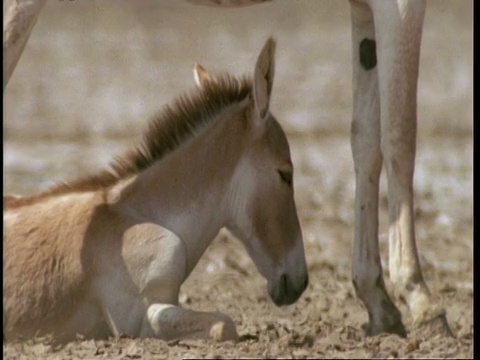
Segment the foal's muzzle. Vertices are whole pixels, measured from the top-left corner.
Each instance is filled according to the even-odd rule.
[[[309,280],[307,274],[300,278],[296,281],[293,281],[291,277],[287,274],[283,273],[274,281],[268,283],[268,290],[269,294],[273,301],[277,306],[285,305],[289,305],[295,302],[301,295],[308,285]]]

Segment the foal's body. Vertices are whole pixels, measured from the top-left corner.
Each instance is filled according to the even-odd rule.
[[[308,282],[302,237],[293,197],[292,177],[293,172],[287,140],[279,124],[269,112],[269,101],[273,83],[275,43],[269,38],[257,61],[253,82],[225,75],[215,78],[200,75],[200,90],[182,97],[153,121],[142,145],[116,160],[111,170],[68,184],[61,185],[31,198],[7,198],[5,218],[5,332],[7,339],[31,337],[37,334],[52,334],[57,341],[69,341],[79,334],[95,338],[123,334],[135,337],[157,337],[167,340],[194,337],[236,340],[237,334],[233,321],[225,314],[196,312],[178,307],[179,289],[221,227],[227,227],[241,240],[261,273],[268,281],[269,294],[277,305],[290,304],[300,296]]]
[[[204,249],[189,249],[191,243],[204,240],[200,247],[206,247],[220,227],[218,221],[207,222],[207,227],[195,229],[194,224],[182,223],[177,232],[166,229],[174,229],[176,207],[171,207],[172,214],[157,214],[166,228],[136,214],[130,216],[128,207],[123,207],[121,203],[110,203],[108,198],[126,184],[122,182],[109,190],[61,195],[44,201],[40,204],[25,206],[16,211],[8,210],[6,220],[6,254],[7,338],[10,330],[25,337],[32,337],[39,329],[43,333],[53,333],[58,340],[64,341],[74,339],[76,334],[81,334],[89,338],[101,338],[110,335],[153,336],[142,325],[149,303],[177,305],[180,286],[192,269]],[[202,220],[193,216],[191,221],[197,220],[200,225]],[[206,324],[199,322],[199,328]]]

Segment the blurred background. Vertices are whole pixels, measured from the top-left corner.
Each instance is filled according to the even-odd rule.
[[[295,195],[303,232],[313,287],[321,288],[332,274],[342,287],[350,290],[350,257],[354,223],[353,203],[355,188],[349,133],[352,114],[350,9],[347,0],[282,0],[240,9],[218,9],[194,6],[179,0],[50,0],[43,11],[4,94],[4,192],[24,195],[33,194],[59,181],[71,179],[106,166],[113,156],[138,141],[150,117],[166,103],[193,86],[192,66],[198,61],[210,72],[225,71],[235,74],[252,73],[256,58],[267,37],[274,35],[278,42],[276,57],[277,62],[271,109],[288,133],[295,170]],[[449,316],[456,330],[473,331],[473,0],[429,0],[427,6],[422,43],[418,99],[418,140],[415,179],[415,208],[417,236],[423,270],[433,292],[442,291],[449,304]],[[209,272],[222,268],[230,261],[245,269],[255,269],[240,246],[216,241],[197,267]],[[383,173],[380,198],[380,245],[384,268],[387,273],[387,208],[386,181]],[[327,277],[320,272],[323,268],[332,269]],[[196,288],[186,287],[192,297]],[[318,289],[317,294],[332,295]],[[227,310],[232,299],[225,301]]]
[[[238,9],[218,9],[193,5],[177,0],[108,1],[102,0],[49,0],[41,15],[4,95],[4,143],[5,189],[7,193],[31,194],[53,184],[105,166],[114,154],[137,142],[151,116],[166,103],[193,85],[192,66],[197,61],[212,72],[226,71],[236,74],[252,73],[256,57],[267,36],[274,35],[278,41],[276,75],[271,109],[287,131],[292,143],[294,162],[300,169],[300,175],[312,176],[311,188],[333,197],[331,186],[338,186],[341,177],[348,177],[344,197],[353,198],[354,187],[349,138],[351,111],[351,77],[350,12],[348,2],[335,0],[284,0]],[[440,202],[447,186],[469,204],[460,211],[471,213],[472,196],[473,60],[473,2],[464,0],[437,0],[428,2],[422,44],[418,99],[419,144],[416,187],[420,190],[428,188]],[[450,177],[443,182],[431,181],[434,166],[445,168]],[[449,197],[444,197],[445,208],[449,208]]]

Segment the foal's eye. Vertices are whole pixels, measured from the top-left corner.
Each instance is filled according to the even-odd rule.
[[[293,179],[293,174],[291,171],[285,170],[277,170],[280,177],[283,182],[290,186],[292,185]]]

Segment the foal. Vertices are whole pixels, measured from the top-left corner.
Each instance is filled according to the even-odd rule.
[[[60,342],[72,340],[78,333],[90,338],[102,338],[112,335],[126,334],[135,337],[156,337],[167,340],[191,337],[234,341],[237,337],[235,325],[227,315],[182,309],[178,304],[179,288],[219,230],[225,226],[241,240],[260,272],[268,281],[268,292],[277,305],[290,304],[297,300],[308,284],[308,278],[302,236],[293,195],[293,170],[287,139],[281,127],[268,109],[273,84],[275,41],[268,38],[257,60],[253,80],[235,78],[226,74],[209,78],[205,73],[197,74],[201,87],[179,98],[152,121],[141,145],[115,160],[111,169],[73,182],[60,185],[30,198],[7,197],[5,217],[5,292],[4,298],[6,339],[16,339],[51,333]]]

